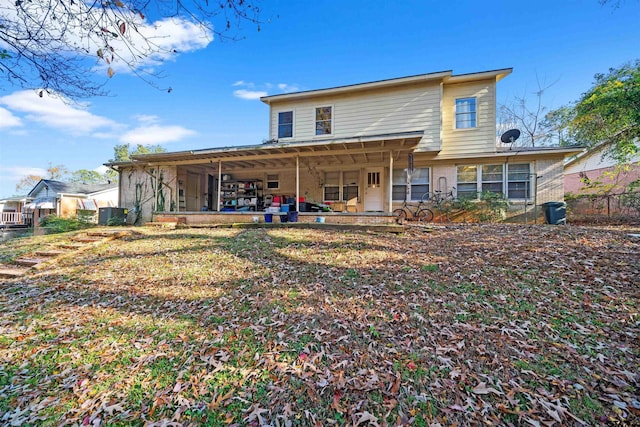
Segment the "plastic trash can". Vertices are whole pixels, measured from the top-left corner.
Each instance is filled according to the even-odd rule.
[[[553,225],[566,224],[566,202],[548,202],[543,204],[542,205],[544,214],[546,222]]]
[[[272,223],[273,221],[273,214],[269,213],[265,213],[264,215],[265,219],[265,223]]]
[[[298,222],[298,212],[296,211],[289,211],[288,214],[288,218],[289,222]]]

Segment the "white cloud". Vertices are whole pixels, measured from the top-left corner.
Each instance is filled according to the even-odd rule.
[[[138,114],[140,115],[135,115],[134,118],[135,119],[141,123],[150,124],[154,124],[159,122],[160,121],[158,116],[154,115],[150,115]]]
[[[21,120],[10,112],[10,111],[0,107],[0,129],[4,128],[19,127],[23,125]]]
[[[31,175],[46,176],[48,172],[44,169],[40,168],[18,166],[14,166],[8,167],[0,166],[0,177],[4,180],[17,182],[18,181],[26,176]]]
[[[0,104],[7,106],[10,110],[25,113],[24,119],[37,122],[55,128],[63,130],[75,135],[87,135],[99,129],[117,127],[117,123],[107,118],[95,115],[86,110],[88,105],[74,104],[75,107],[58,97],[51,96],[44,92],[41,98],[35,91],[24,90],[0,97]]]
[[[123,41],[116,40],[114,46],[120,58],[110,64],[115,70],[122,72],[129,72],[128,64],[136,63],[139,68],[147,68],[156,66],[167,60],[174,60],[178,54],[190,52],[206,48],[213,39],[213,34],[203,25],[177,18],[167,18],[154,22],[143,21],[135,25],[137,31],[128,31],[129,44],[140,50],[137,52],[127,47]],[[140,59],[138,53],[142,53],[142,59]],[[105,69],[110,65],[104,64]]]
[[[196,134],[195,131],[179,126],[165,126],[154,124],[146,126],[141,126],[125,133],[120,138],[120,142],[125,143],[133,144],[152,145],[179,141],[185,138]]]
[[[241,86],[245,89],[238,89],[233,92],[233,95],[238,98],[249,100],[254,100],[269,95],[270,91],[275,88],[280,92],[287,93],[295,92],[300,90],[298,86],[294,84],[290,84],[282,83],[275,85],[271,83],[266,83],[259,85],[260,87],[254,83],[250,82],[246,82],[242,80],[237,80],[232,86],[236,87]],[[264,88],[264,91],[259,89]]]
[[[94,169],[94,171],[98,172],[98,173],[102,174],[106,173],[109,169],[107,166],[101,165]]]
[[[287,93],[296,92],[300,90],[298,86],[294,84],[291,84],[281,83],[277,85],[278,89],[285,93]]]
[[[240,89],[233,92],[234,96],[243,99],[249,100],[253,100],[258,99],[264,96],[267,96],[268,93],[265,91],[254,91],[242,89]]]

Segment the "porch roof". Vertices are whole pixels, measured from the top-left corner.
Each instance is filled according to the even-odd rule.
[[[413,151],[424,134],[423,130],[407,132],[353,137],[319,141],[315,140],[289,143],[277,141],[271,141],[258,145],[214,148],[162,153],[156,153],[132,156],[131,161],[108,163],[107,165],[115,168],[140,165],[148,166],[157,165],[184,165],[222,162],[225,168],[243,168],[255,166],[270,167],[294,167],[296,157],[304,158],[315,163],[348,164],[365,163],[378,160],[382,162],[386,154],[392,152],[395,157]]]

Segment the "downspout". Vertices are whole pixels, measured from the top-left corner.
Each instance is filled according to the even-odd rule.
[[[388,195],[388,213],[392,213],[393,211],[393,205],[392,207],[393,199],[393,150],[388,153],[390,154],[389,165],[389,172]]]
[[[221,210],[221,192],[222,172],[222,161],[223,160],[219,159],[218,164],[218,174],[217,203],[217,207],[216,211],[220,212]]]
[[[296,193],[295,197],[296,203],[296,212],[299,212],[300,207],[299,206],[299,200],[300,184],[299,186],[300,181],[299,162],[299,156],[296,156]]]

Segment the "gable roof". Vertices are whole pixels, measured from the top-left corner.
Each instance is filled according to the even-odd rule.
[[[98,184],[88,184],[72,182],[64,182],[55,180],[41,179],[28,194],[30,196],[37,194],[42,189],[46,187],[55,194],[65,194],[88,195],[110,190],[118,187],[118,183]]]

